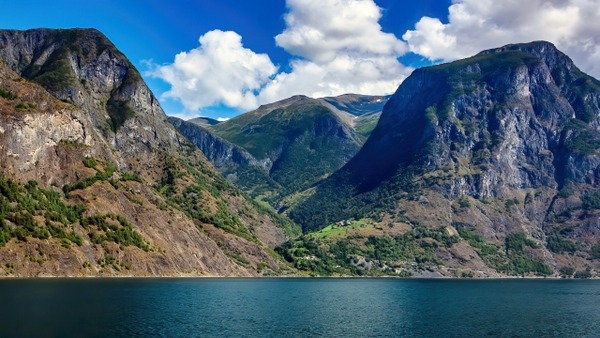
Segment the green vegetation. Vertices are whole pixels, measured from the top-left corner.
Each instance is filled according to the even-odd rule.
[[[509,199],[505,201],[505,206],[506,210],[510,210],[512,206],[519,205],[520,202],[519,201],[517,198],[512,198],[514,199]]]
[[[33,103],[23,102],[19,102],[15,107],[16,112],[28,112],[36,108],[37,106],[37,105]]]
[[[566,140],[565,144],[568,149],[574,152],[585,155],[595,154],[600,147],[600,133],[582,121],[577,119],[572,119],[563,129],[562,135],[569,136]]]
[[[262,108],[211,127],[215,134],[247,151],[258,160],[270,159],[274,161],[269,173],[258,172],[259,168],[244,168],[235,171],[237,181],[254,197],[260,196],[268,200],[273,204],[280,202],[282,197],[307,189],[320,180],[328,176],[345,164],[349,157],[355,154],[365,138],[353,133],[350,127],[345,125],[334,113],[317,101],[308,99],[280,108]],[[370,133],[376,123],[379,115],[375,113],[373,117],[361,119],[364,133]]]
[[[581,197],[583,209],[588,210],[596,209],[600,209],[600,191],[591,191],[587,192]]]
[[[535,242],[527,237],[525,233],[521,232],[516,232],[518,233],[513,233],[508,235],[505,240],[505,244],[506,252],[508,253],[512,251],[518,253],[522,253],[525,247],[536,248],[537,246]]]
[[[63,192],[67,194],[75,190],[84,189],[92,185],[98,181],[106,181],[110,179],[117,168],[115,164],[109,162],[105,164],[103,161],[104,170],[100,170],[97,165],[99,162],[92,158],[87,158],[82,161],[86,167],[91,168],[96,170],[96,174],[93,176],[85,178],[79,181],[75,182],[71,184],[67,184],[63,186]]]
[[[575,274],[575,269],[572,267],[564,267],[560,268],[559,272],[562,277],[567,278],[573,277],[574,272]]]
[[[56,238],[63,247],[69,247],[72,243],[79,246],[83,244],[83,239],[74,232],[74,225],[79,224],[88,230],[90,239],[94,243],[99,244],[105,241],[111,241],[124,246],[134,245],[148,252],[149,247],[140,234],[136,232],[123,216],[110,214],[84,217],[84,207],[80,205],[69,205],[64,203],[60,193],[40,188],[35,180],[23,185],[0,177],[0,246],[4,245],[13,238],[26,242],[28,237],[43,239]],[[95,162],[87,161],[87,165],[96,167]]]
[[[59,92],[67,88],[77,82],[69,61],[69,47],[64,46],[57,49],[51,54],[46,62],[41,67],[34,65],[24,71],[24,76],[38,83],[52,92]]]
[[[135,115],[135,111],[129,106],[127,102],[123,101],[114,100],[111,98],[106,105],[106,109],[108,114],[110,118],[109,124],[113,132],[115,132],[129,119]]]
[[[381,183],[379,187],[359,193],[359,188],[353,187],[358,182],[353,182],[346,172],[338,172],[318,186],[315,193],[289,212],[289,217],[297,223],[301,224],[305,233],[318,230],[328,225],[342,220],[353,219],[371,218],[378,221],[382,211],[390,211],[395,209],[400,199],[417,199],[420,193],[420,187],[414,179],[416,170],[412,168],[407,168]]]
[[[251,202],[254,207],[259,214],[267,216],[280,228],[284,230],[285,234],[290,238],[296,238],[302,234],[301,228],[296,224],[290,220],[286,217],[277,213],[269,204],[264,202],[260,203],[259,201],[248,198],[246,199]]]
[[[234,187],[221,176],[210,171],[192,167],[189,163],[181,169],[172,157],[166,156],[164,162],[163,175],[159,183],[155,188],[161,194],[165,197],[170,205],[183,211],[190,217],[198,222],[200,228],[202,223],[211,224],[233,234],[252,241],[257,241],[256,237],[252,234],[237,215],[233,213],[222,196],[223,192],[229,192],[233,195],[240,194]],[[177,185],[177,178],[189,175],[193,177],[193,183],[189,183],[180,189]]]
[[[460,197],[458,201],[459,203],[460,208],[468,208],[472,205],[471,204],[469,197],[464,195]]]
[[[17,98],[17,95],[13,93],[10,91],[6,90],[2,88],[0,88],[0,97],[1,97],[8,100],[13,100]]]
[[[297,137],[304,133],[306,130],[310,130],[312,126],[319,117],[331,115],[328,109],[318,104],[304,104],[302,105],[295,105],[284,108],[280,108],[267,112],[256,112],[242,115],[212,127],[216,134],[233,143],[245,149],[257,159],[262,159],[268,157],[270,152],[275,151],[288,141]]]
[[[461,224],[456,224],[458,232],[463,239],[467,240],[472,247],[477,249],[479,255],[488,266],[500,272],[515,275],[522,275],[532,273],[545,276],[553,273],[552,269],[543,262],[527,257],[524,252],[525,248],[536,248],[537,246],[534,241],[528,239],[524,233],[520,232],[508,235],[505,240],[505,250],[503,253],[498,246],[487,242],[473,231],[468,229]]]
[[[104,215],[96,215],[84,218],[81,221],[81,225],[89,231],[88,235],[91,241],[96,244],[100,244],[106,241],[110,241],[125,246],[135,246],[145,251],[149,251],[149,246],[138,232],[134,230],[127,220],[122,215],[106,214]]]
[[[593,259],[600,259],[600,243],[593,246],[592,247],[590,252]]]
[[[331,224],[324,228],[319,230],[319,231],[308,234],[307,233],[307,237],[311,237],[317,239],[328,238],[341,237],[345,234],[350,230],[360,228],[364,228],[372,224],[373,220],[366,218],[355,221],[354,220],[348,221],[341,221],[342,225],[335,224]]]
[[[580,248],[578,244],[570,240],[562,238],[558,235],[548,236],[547,243],[547,248],[551,251],[557,253],[561,253],[566,252],[573,253],[579,250]]]
[[[355,119],[355,129],[358,134],[362,136],[363,140],[362,143],[364,143],[368,138],[377,125],[378,122],[381,115],[381,113],[374,113],[376,114],[371,114],[360,116]]]
[[[123,172],[120,179],[122,181],[133,181],[141,183],[143,183],[142,179],[140,178],[139,174],[135,173]]]
[[[420,226],[403,234],[392,237],[387,235],[382,237],[374,236],[363,237],[359,235],[345,236],[336,236],[338,229],[330,226],[317,233],[306,235],[286,243],[276,249],[286,260],[299,270],[318,275],[386,275],[409,276],[413,270],[425,270],[442,264],[441,260],[435,255],[438,247],[450,247],[459,240],[456,236],[450,236],[444,228],[432,229]],[[362,220],[348,226],[355,229],[368,220]]]
[[[69,206],[63,202],[60,194],[54,191],[39,188],[36,181],[29,181],[26,185],[19,184],[11,180],[5,180],[0,177],[0,246],[4,245],[12,238],[16,238],[21,241],[26,241],[28,236],[43,239],[54,238],[63,239],[81,246],[83,240],[73,232],[73,225],[82,218],[84,208],[80,205]]]
[[[588,270],[584,270],[582,271],[576,271],[574,277],[580,279],[588,279],[592,277],[592,275],[590,271]]]

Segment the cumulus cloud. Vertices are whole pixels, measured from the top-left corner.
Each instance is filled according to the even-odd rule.
[[[411,51],[433,60],[447,61],[470,56],[482,50],[518,42],[527,42],[535,40],[546,40],[552,42],[560,49],[571,57],[581,69],[596,77],[600,77],[600,8],[596,0],[531,0],[527,1],[511,0],[500,1],[490,0],[455,0],[449,8],[448,23],[444,24],[437,18],[424,17],[415,25],[415,29],[406,32],[402,38],[407,41]]]
[[[226,106],[245,109],[250,109],[257,105],[256,92],[262,88],[272,75],[276,74],[277,68],[266,54],[259,54],[243,47],[241,36],[234,32],[228,31],[213,30],[206,33],[199,38],[200,46],[188,52],[179,53],[172,64],[154,66],[147,74],[165,81],[171,85],[171,89],[162,95],[161,99],[174,99],[179,100],[188,112],[197,111],[202,108],[221,104]]]
[[[286,28],[283,32],[275,37],[276,43],[281,47],[298,58],[291,62],[291,71],[287,73],[280,73],[260,92],[259,102],[270,102],[298,94],[302,94],[315,97],[352,93],[369,94],[388,94],[393,92],[411,69],[401,65],[397,58],[408,51],[407,45],[392,34],[383,32],[378,22],[381,17],[381,9],[371,0],[287,0],[288,12],[285,16]]]
[[[378,22],[381,17],[381,9],[371,0],[287,0],[289,12],[284,16],[287,27],[283,32],[275,37],[277,44],[293,54],[319,63],[331,61],[341,54],[350,54],[366,56],[380,56],[402,55],[407,49],[404,43],[398,39],[392,34],[383,32]]]
[[[392,34],[383,32],[378,22],[381,17],[381,9],[371,0],[287,0],[286,29],[275,37],[276,44],[293,56],[289,65],[290,72],[278,72],[267,55],[255,53],[243,47],[240,35],[234,32],[211,31],[200,37],[200,46],[188,52],[183,52],[177,55],[173,64],[156,66],[147,74],[165,81],[173,87],[161,97],[179,100],[188,111],[198,111],[205,107],[219,105],[248,110],[261,104],[275,101],[299,94],[315,97],[352,93],[367,94],[388,94],[393,92],[411,69],[401,65],[397,59],[409,50],[406,44]]]

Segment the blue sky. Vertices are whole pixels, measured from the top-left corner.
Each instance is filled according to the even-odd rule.
[[[165,1],[159,0],[31,1],[23,0],[4,3],[0,16],[0,28],[7,29],[93,27],[102,31],[139,69],[168,114],[189,118],[194,116],[229,117],[268,102],[296,94],[315,96],[336,95],[348,92],[371,94],[390,94],[415,67],[469,56],[481,50],[511,43],[543,39],[551,41],[573,58],[583,70],[597,77],[600,72],[600,24],[596,24],[600,10],[594,0],[531,1],[453,0],[396,1],[392,0],[274,0]]]

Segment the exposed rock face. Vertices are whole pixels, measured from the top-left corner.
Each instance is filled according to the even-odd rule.
[[[244,149],[229,142],[215,135],[214,131],[210,131],[205,128],[206,124],[199,125],[199,124],[182,120],[174,117],[169,117],[169,122],[182,134],[191,142],[200,149],[217,170],[230,181],[234,183],[248,193],[254,196],[261,195],[268,191],[276,191],[281,189],[281,186],[269,176],[262,163],[257,160]]]
[[[255,159],[246,151],[220,138],[205,128],[192,122],[187,122],[174,117],[169,117],[168,120],[174,127],[184,135],[201,150],[207,158],[218,170],[223,171],[227,170],[229,165],[258,165]]]
[[[24,276],[37,275],[249,275],[281,269],[282,265],[265,251],[265,244],[276,245],[287,238],[281,226],[285,221],[247,200],[215,171],[203,155],[170,125],[158,102],[129,61],[99,32],[91,29],[57,30],[40,29],[27,31],[0,31],[0,173],[3,177],[23,183],[33,179],[47,189],[66,192],[65,204],[85,206],[85,211],[77,222],[60,225],[50,214],[31,210],[35,222],[31,230],[20,230],[18,209],[25,208],[24,201],[9,201],[15,196],[0,196],[12,208],[6,221],[2,218],[8,232],[26,234],[27,241],[10,240],[0,250],[0,258],[12,267],[7,273]],[[112,236],[105,222],[115,229],[124,227],[140,234],[148,246],[147,250],[127,244],[130,240]],[[56,229],[62,227],[83,239],[80,245],[61,245]],[[92,229],[84,220],[109,219]],[[116,241],[91,236],[94,229]],[[46,227],[53,235],[45,236]]]
[[[84,118],[100,133],[98,142],[103,142],[119,151],[111,152],[120,168],[128,168],[132,166],[131,160],[136,158],[150,166],[159,165],[155,163],[155,152],[161,150],[171,150],[181,141],[176,133],[166,122],[166,117],[159,104],[131,63],[98,31],[91,29],[57,30],[42,29],[25,31],[0,31],[0,57],[16,72],[27,79],[40,84],[54,96],[63,101],[71,103],[87,113]]]
[[[218,124],[198,126],[194,124],[175,120],[171,120],[177,129],[201,149],[214,166],[222,173],[252,195],[266,197],[281,209],[286,209],[285,203],[281,203],[285,197],[302,191],[341,167],[356,153],[377,122],[381,108],[388,98],[357,95],[348,95],[313,100],[304,96],[296,96],[277,102],[262,106],[255,110]]]
[[[389,103],[372,138],[348,167],[365,168],[360,164],[367,158],[384,173],[394,172],[399,166],[417,163],[428,171],[452,169],[469,173],[442,187],[443,192],[450,198],[465,194],[480,198],[508,197],[514,189],[544,187],[560,189],[566,182],[596,185],[598,178],[596,172],[599,164],[595,144],[587,152],[574,145],[580,135],[590,133],[591,141],[597,138],[599,82],[580,72],[565,55],[548,43],[537,42],[525,45],[513,45],[485,52],[464,61],[417,70],[398,90]],[[400,149],[391,152],[392,158],[369,158],[375,153],[384,149]],[[366,168],[364,174],[371,176],[382,175]],[[586,92],[583,98],[578,92]]]
[[[319,228],[333,221],[376,213],[392,220],[412,220],[413,224],[474,229],[487,240],[500,244],[512,234],[523,232],[540,246],[528,255],[551,266],[556,270],[570,264],[578,268],[598,269],[598,261],[585,261],[594,256],[593,248],[600,241],[600,229],[596,227],[599,203],[589,202],[597,197],[600,186],[600,82],[581,72],[568,57],[546,42],[534,42],[527,44],[511,45],[483,52],[473,57],[447,64],[419,69],[404,81],[386,105],[377,126],[364,146],[348,164],[320,186],[315,194],[290,215],[308,229]],[[331,196],[343,196],[327,208],[319,202]]]

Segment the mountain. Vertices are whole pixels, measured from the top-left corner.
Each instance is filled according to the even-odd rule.
[[[380,113],[391,96],[372,96],[352,94],[346,94],[335,97],[326,97],[319,100],[329,103],[339,110],[357,116],[367,115],[369,114]]]
[[[207,129],[205,125],[200,125],[195,122],[185,121],[175,117],[169,117],[168,120],[173,126],[191,142],[201,150],[206,157],[223,176],[246,192],[253,196],[263,196],[273,191],[278,191],[282,189],[280,185],[272,179],[257,160],[244,149],[229,142],[215,135],[213,131]]]
[[[279,209],[283,210],[296,199],[294,195],[307,189],[317,182],[343,166],[359,149],[375,126],[381,109],[389,97],[353,95],[349,94],[338,97],[314,99],[303,96],[296,96],[277,102],[262,106],[255,110],[218,124],[207,125],[173,119],[171,123],[194,144],[199,147],[215,167],[230,180],[252,195],[268,200]]]
[[[53,275],[83,276],[90,275],[142,275],[147,276],[180,275],[246,276],[269,273],[285,273],[288,269],[269,248],[286,240],[294,230],[293,224],[270,210],[248,199],[217,172],[201,153],[172,127],[156,99],[131,63],[104,35],[93,29],[75,29],[63,30],[38,29],[25,31],[0,30],[0,204],[0,274],[22,276]]]
[[[221,122],[218,120],[206,117],[198,117],[196,118],[195,118],[188,120],[188,122],[193,123],[197,125],[205,127],[215,125]]]
[[[360,151],[342,168],[317,186],[313,194],[289,212],[290,217],[302,225],[307,236],[280,247],[280,252],[298,267],[329,273],[437,274],[454,276],[543,275],[588,276],[600,273],[600,231],[598,225],[600,202],[600,82],[580,71],[567,56],[547,42],[516,44],[486,51],[467,59],[416,70],[405,80],[387,103],[376,127]]]

